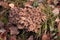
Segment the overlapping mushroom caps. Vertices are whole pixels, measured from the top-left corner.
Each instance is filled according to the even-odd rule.
[[[35,8],[31,7],[31,8],[27,6],[28,7],[17,9],[19,8],[13,7],[15,8],[11,8],[11,11],[9,15],[9,22],[17,25],[18,29],[26,29],[28,31],[32,31],[37,33],[40,27],[41,27],[41,23],[45,21],[46,20],[46,16],[43,12],[42,14],[39,8]]]

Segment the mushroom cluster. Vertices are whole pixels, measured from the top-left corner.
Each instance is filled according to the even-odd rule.
[[[41,12],[39,8],[35,8],[26,6],[27,7],[18,9],[17,7],[11,8],[11,10],[9,14],[9,21],[12,25],[13,24],[17,25],[18,29],[25,29],[29,31],[32,31],[37,33],[41,26],[42,22],[44,22],[46,19],[46,15],[45,14]]]

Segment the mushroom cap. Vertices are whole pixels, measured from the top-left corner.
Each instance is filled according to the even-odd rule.
[[[11,3],[8,5],[12,8],[14,8],[14,4],[12,3]]]

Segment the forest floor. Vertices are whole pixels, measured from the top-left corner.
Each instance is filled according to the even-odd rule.
[[[0,1],[0,40],[60,40],[60,1],[55,0],[55,1],[50,0],[44,1],[38,0],[40,1],[34,0],[28,0],[30,1],[24,0],[11,0],[13,1],[9,0],[2,0],[4,1]]]

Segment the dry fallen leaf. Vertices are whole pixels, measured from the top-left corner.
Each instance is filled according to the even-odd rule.
[[[10,29],[10,34],[12,35],[16,34],[15,35],[19,34],[18,29],[15,27],[12,26],[8,29]]]
[[[4,23],[0,21],[0,27],[1,29],[4,25]]]
[[[53,16],[57,16],[59,14],[59,10],[60,9],[56,8],[51,12],[55,15]]]
[[[1,30],[0,28],[0,33],[2,34],[6,32],[6,30],[2,28]]]
[[[58,17],[57,17],[55,21],[56,22],[58,23],[60,20]]]
[[[48,38],[47,34],[43,34],[42,39],[43,40],[47,40]]]
[[[6,2],[0,1],[0,6],[1,6],[5,8],[9,8],[8,2]]]
[[[17,40],[16,37],[16,35],[12,35],[10,38],[10,40]]]
[[[26,40],[33,40],[33,36],[32,35]]]

